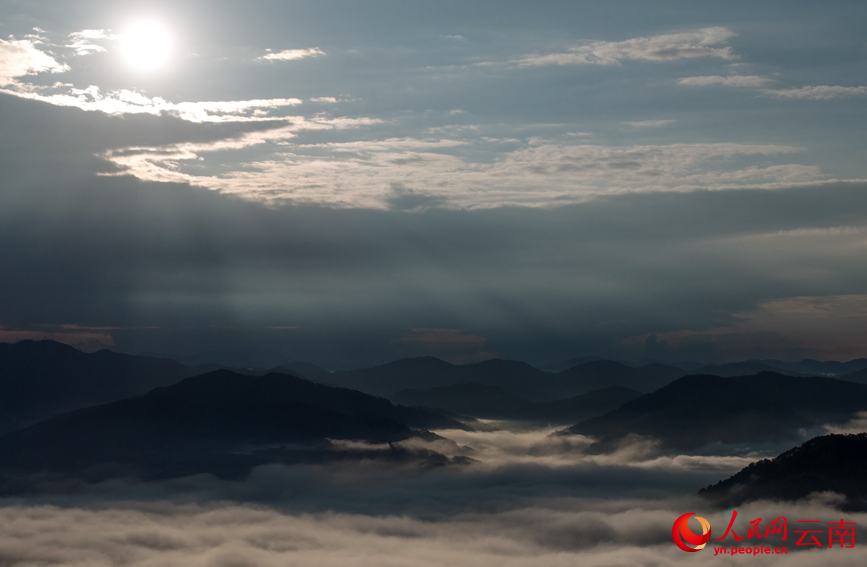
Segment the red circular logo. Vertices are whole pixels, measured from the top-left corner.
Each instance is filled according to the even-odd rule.
[[[688,552],[697,552],[704,548],[711,538],[711,528],[709,523],[706,519],[696,516],[694,512],[681,515],[674,523],[672,530],[672,536],[675,544],[681,549]],[[689,527],[688,521],[693,515],[700,524],[702,528],[702,535],[695,534]]]

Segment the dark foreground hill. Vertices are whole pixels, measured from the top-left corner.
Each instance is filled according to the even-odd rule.
[[[118,400],[143,393],[157,387],[172,385],[185,378],[203,373],[205,369],[188,367],[170,360],[120,354],[104,350],[94,353],[85,353],[63,344],[52,341],[27,341],[12,344],[0,343],[0,413],[21,424],[32,423],[61,412]]]
[[[391,398],[393,402],[411,406],[441,408],[447,411],[479,418],[522,420],[561,424],[571,423],[608,412],[642,395],[639,391],[619,386],[614,386],[589,392],[563,400],[548,402],[532,402],[499,387],[477,384],[457,384],[428,390],[408,389],[395,393]]]
[[[857,435],[829,435],[813,438],[799,447],[790,450],[773,459],[766,459],[751,464],[731,477],[701,490],[698,494],[724,507],[736,506],[748,501],[760,499],[797,500],[815,492],[832,491],[846,496],[845,508],[862,510],[867,509],[867,434],[862,433]]]
[[[613,411],[570,427],[566,432],[590,435],[600,438],[604,445],[634,434],[657,438],[666,446],[679,449],[693,449],[713,443],[733,444],[793,440],[798,439],[799,431],[826,424],[847,422],[857,411],[867,410],[867,386],[831,378],[786,376],[774,373],[762,373],[757,375],[731,378],[702,375],[684,377],[654,392],[627,403]]]
[[[613,386],[620,386],[644,392],[650,392],[684,375],[684,371],[673,367],[657,364],[635,368],[607,360],[587,362],[557,374],[537,369],[523,362],[495,359],[469,365],[456,365],[431,357],[400,360],[372,368],[335,372],[322,379],[327,383],[360,390],[375,395],[387,396],[408,388],[424,390],[462,384],[472,384],[499,387],[516,396],[532,401],[549,401],[566,399],[587,392]]]
[[[206,472],[224,476],[244,475],[254,465],[298,459],[298,455],[322,454],[329,440],[359,440],[386,444],[422,434],[412,427],[462,427],[459,423],[427,411],[395,406],[386,400],[350,390],[326,386],[284,374],[246,376],[223,370],[186,379],[174,386],[156,389],[144,395],[56,416],[35,425],[0,437],[0,466],[7,492],[32,479],[34,474],[98,480],[119,476],[170,477]]]

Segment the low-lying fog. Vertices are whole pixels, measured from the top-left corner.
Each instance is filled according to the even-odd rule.
[[[447,440],[406,444],[473,459],[467,464],[443,467],[385,464],[376,460],[324,466],[260,466],[243,482],[222,481],[206,475],[156,483],[112,482],[62,494],[2,500],[0,509],[0,566],[62,565],[189,566],[304,565],[341,566],[541,566],[698,565],[745,561],[763,565],[865,565],[867,540],[851,549],[794,547],[795,520],[854,521],[860,526],[867,525],[867,514],[837,511],[837,496],[825,493],[797,503],[758,502],[741,507],[735,529],[745,535],[750,519],[785,516],[789,519],[788,555],[714,556],[713,543],[699,553],[685,553],[672,544],[672,522],[683,513],[695,512],[711,521],[714,538],[722,536],[732,511],[716,510],[695,496],[698,489],[727,477],[765,454],[732,455],[720,450],[718,455],[666,455],[653,443],[637,438],[613,454],[596,455],[586,450],[592,441],[582,437],[551,437],[551,429],[526,430],[509,424],[489,423],[490,432],[438,431]],[[344,448],[371,448],[344,442]],[[731,535],[722,543],[732,545]],[[755,545],[755,539],[739,543]]]

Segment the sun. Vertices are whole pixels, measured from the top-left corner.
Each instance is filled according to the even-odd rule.
[[[128,61],[134,66],[140,69],[149,70],[159,68],[165,64],[171,51],[171,42],[168,32],[161,26],[153,22],[139,22],[128,29],[122,37],[124,52]]]

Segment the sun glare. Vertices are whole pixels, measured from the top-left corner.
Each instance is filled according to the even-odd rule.
[[[151,22],[140,22],[127,30],[123,37],[124,52],[129,62],[135,67],[148,70],[163,66],[168,58],[171,47],[170,39],[166,30],[158,24]]]

